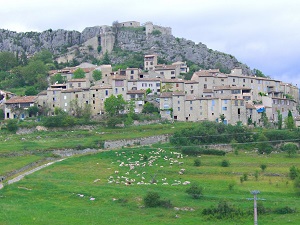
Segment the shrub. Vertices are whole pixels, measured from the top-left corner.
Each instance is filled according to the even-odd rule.
[[[244,181],[247,181],[248,179],[248,174],[246,173],[244,173],[243,176]]]
[[[199,167],[201,164],[200,158],[199,160],[198,158],[194,160],[194,166],[195,166]]]
[[[267,165],[265,164],[261,164],[260,167],[263,172],[264,172],[267,167]]]
[[[294,188],[297,195],[300,196],[300,177],[297,177],[294,181]]]
[[[293,157],[292,156],[296,155],[298,148],[297,144],[293,143],[287,143],[283,145],[281,149],[282,150],[288,153],[289,157]]]
[[[240,217],[244,215],[243,211],[240,209],[235,207],[229,203],[225,201],[220,201],[217,207],[215,207],[205,208],[202,212],[203,215],[208,216],[212,216],[213,218],[220,219],[233,219],[237,217]]]
[[[18,121],[15,119],[10,119],[9,121],[8,119],[6,126],[7,130],[11,132],[16,133],[16,132],[18,129],[18,123],[17,125]]]
[[[143,200],[146,207],[156,207],[160,206],[161,202],[160,199],[160,195],[156,192],[149,192],[144,198]]]
[[[143,200],[146,207],[159,207],[159,206],[167,208],[171,208],[172,206],[170,200],[160,200],[160,195],[156,192],[148,192],[148,193],[144,198]]]
[[[291,168],[290,166],[290,170],[289,175],[290,179],[295,180],[298,176],[299,178],[300,170],[294,166],[292,166]]]
[[[224,167],[229,167],[230,166],[230,162],[229,161],[224,159],[221,163],[221,166]]]
[[[187,193],[193,197],[191,198],[198,199],[202,196],[203,188],[201,187],[197,184],[193,183],[186,191],[186,193]]]
[[[286,206],[284,207],[278,208],[273,211],[274,213],[279,214],[286,214],[295,213],[296,211],[296,209],[293,209],[288,206]]]
[[[204,149],[197,147],[185,147],[183,148],[182,148],[181,152],[183,153],[181,154],[192,155],[196,156],[199,155],[216,155],[223,156],[227,153],[224,151],[212,149]]]
[[[230,184],[229,182],[228,189],[231,191],[234,189],[235,183],[236,182],[231,182]]]

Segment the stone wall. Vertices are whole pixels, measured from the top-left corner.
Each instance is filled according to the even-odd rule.
[[[169,135],[157,135],[159,136],[155,136],[140,138],[127,140],[123,139],[124,140],[109,141],[105,141],[104,145],[104,149],[116,149],[127,146],[147,145],[149,145],[161,142],[163,143],[169,141]]]

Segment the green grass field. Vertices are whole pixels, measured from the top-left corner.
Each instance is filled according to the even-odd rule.
[[[97,154],[72,157],[43,169],[14,184],[5,186],[0,192],[0,224],[8,225],[13,224],[131,224],[214,224],[253,224],[253,201],[246,199],[254,197],[250,194],[250,190],[260,190],[259,198],[264,198],[263,204],[266,208],[273,209],[287,206],[299,209],[299,199],[296,195],[293,187],[293,183],[288,177],[289,168],[293,165],[300,167],[300,158],[289,158],[283,153],[273,153],[269,156],[259,155],[253,152],[246,152],[240,151],[238,155],[229,152],[226,156],[200,156],[201,166],[197,167],[193,166],[195,157],[180,156],[169,144],[157,145],[153,147],[125,148],[118,151],[105,151]],[[212,206],[216,206],[221,200],[226,200],[247,213],[242,217],[233,219],[219,220],[202,215],[202,209]],[[169,199],[173,206],[180,208],[189,207],[195,211],[177,211],[172,208],[144,208],[143,199],[149,191],[158,192],[162,199]],[[259,224],[299,224],[300,216],[298,211],[292,214],[277,214],[271,213],[257,216]],[[196,182],[203,187],[203,197],[199,199],[193,199],[185,191],[189,185],[183,185],[184,181]],[[231,166],[225,167],[220,166],[223,159],[229,160]],[[248,181],[240,182],[240,178],[244,173],[248,173]],[[260,168],[261,164],[268,165],[264,173]],[[158,184],[148,184],[154,176]],[[253,175],[258,169],[259,175],[257,182]],[[179,174],[180,169],[185,169],[184,175]],[[234,184],[233,189],[229,191],[229,184]],[[126,185],[126,178],[130,181],[131,185]],[[142,161],[145,154],[149,159]],[[129,164],[134,164],[134,168],[130,169]]]

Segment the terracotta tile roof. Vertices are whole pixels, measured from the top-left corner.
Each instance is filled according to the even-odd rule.
[[[4,103],[9,104],[25,103],[34,103],[36,101],[37,97],[38,96],[25,96],[19,97],[21,96],[16,96],[11,98]]]
[[[198,84],[200,82],[193,80],[192,80],[185,81],[185,84]]]
[[[78,78],[80,79],[71,79],[67,81],[69,82],[86,82],[87,80],[83,78]]]
[[[212,89],[203,89],[203,93],[212,93],[213,92]]]
[[[127,94],[143,94],[147,91],[143,90],[129,90],[128,89]]]
[[[161,93],[160,97],[163,98],[171,98],[172,96],[172,92],[164,92],[162,93]]]
[[[179,91],[172,92],[172,95],[175,96],[183,96],[186,94],[184,92],[180,91]]]
[[[100,85],[102,86],[98,85],[96,86],[94,86],[90,88],[91,90],[102,89],[112,89],[112,86],[110,85]]]
[[[162,79],[162,83],[184,83],[185,81],[186,80],[180,79]]]

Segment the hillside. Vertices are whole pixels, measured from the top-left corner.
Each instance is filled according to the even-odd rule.
[[[61,29],[57,30],[50,29],[42,32],[31,32],[19,33],[12,31],[0,29],[0,51],[18,52],[20,54],[23,52],[30,56],[44,49],[51,51],[58,62],[69,62],[74,59],[79,62],[88,61],[92,62],[101,58],[107,50],[111,54],[112,63],[123,63],[126,59],[126,54],[117,54],[121,51],[145,54],[157,53],[161,59],[167,62],[182,61],[189,61],[199,66],[204,69],[218,68],[228,72],[235,67],[241,67],[244,73],[249,75],[253,73],[248,66],[239,62],[234,56],[210,49],[205,44],[199,43],[197,44],[190,40],[173,36],[170,28],[159,27],[151,23],[153,27],[152,32],[147,32],[144,26],[126,27],[114,26],[98,26],[85,28],[82,32],[74,31],[69,31]]]

